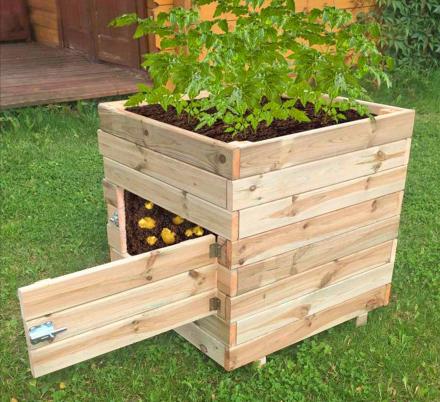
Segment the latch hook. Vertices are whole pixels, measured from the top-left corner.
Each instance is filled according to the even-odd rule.
[[[35,345],[41,342],[47,341],[51,342],[55,339],[56,335],[67,330],[66,327],[55,329],[52,320],[39,325],[34,326],[29,329],[29,337],[31,344]]]

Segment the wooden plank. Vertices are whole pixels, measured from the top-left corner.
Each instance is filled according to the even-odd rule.
[[[56,278],[43,280],[22,288],[18,290],[23,316],[28,320],[39,317],[118,293],[132,288],[154,282],[184,272],[212,264],[215,260],[209,257],[209,245],[215,242],[215,236],[210,235],[191,240],[161,249],[91,268],[76,272]]]
[[[169,157],[113,135],[98,130],[98,141],[101,154],[106,157],[133,169],[162,181],[221,207],[226,208],[226,187],[227,179],[180,161]]]
[[[56,0],[27,0],[28,5],[30,9],[34,9],[43,10],[55,13],[57,12],[57,9]]]
[[[173,126],[126,111],[123,106],[124,101],[104,103],[99,105],[100,127],[105,132],[116,135],[155,151],[224,177],[232,179],[239,176],[239,172],[235,171],[238,166],[234,158],[234,147],[220,141],[213,139]]]
[[[57,14],[53,12],[44,10],[36,9],[31,9],[30,14],[30,20],[33,25],[39,25],[39,26],[49,28],[53,30],[58,31],[58,23]],[[39,29],[37,28],[34,27],[34,29]]]
[[[367,119],[331,126],[253,143],[249,142],[240,145],[240,177],[247,177],[276,170],[283,169],[300,164],[344,154],[400,140],[411,137],[414,123],[414,110],[397,110],[392,113],[377,116],[373,122]],[[388,106],[365,103],[370,109],[377,110]]]
[[[52,343],[60,342],[65,339],[99,328],[108,324],[176,302],[207,291],[216,289],[216,264],[208,266],[186,272],[152,283],[141,286],[90,302],[50,314],[50,319],[56,328],[67,327],[66,331],[58,334]],[[43,318],[39,317],[25,322],[25,334],[33,326],[41,324]],[[45,344],[41,343],[30,347],[31,349],[44,348]]]
[[[107,231],[107,237],[109,246],[118,252],[122,254],[127,252],[127,247],[126,238],[121,236],[121,232],[117,226],[114,223],[110,222],[106,225]]]
[[[225,360],[226,346],[212,335],[199,326],[195,323],[190,323],[173,330],[201,351],[220,365],[224,368]]]
[[[41,26],[37,25],[36,25],[33,30],[34,36],[36,41],[43,44],[51,46],[58,46],[60,43],[58,30]]]
[[[231,270],[220,265],[218,267],[218,272],[217,277],[218,283],[217,288],[227,296],[234,296],[237,294],[238,284],[238,270]]]
[[[338,305],[331,307],[316,314],[304,317],[297,321],[283,327],[273,332],[269,333],[245,343],[233,347],[227,352],[225,369],[232,370],[256,360],[261,357],[272,353],[321,332],[354,318],[364,313],[384,305],[385,301],[385,293],[386,287],[381,287],[357,296]]]
[[[29,352],[32,373],[36,377],[67,367],[80,362],[145,339],[210,315],[215,314],[215,311],[209,311],[209,299],[215,295],[215,291],[208,291],[144,313],[138,314],[91,331],[53,343]]]
[[[400,214],[403,192],[398,192],[328,213],[283,227],[235,241],[223,241],[224,245],[219,260],[221,264],[229,268],[237,268],[244,265],[264,260],[283,253],[362,227]]]
[[[240,211],[239,239],[250,236],[317,216],[329,212],[399,191],[404,190],[406,175],[406,165],[397,168],[351,180],[304,193],[298,194],[268,203],[245,209]]]
[[[391,282],[393,269],[393,263],[388,263],[384,265],[351,277],[345,280],[305,295],[285,303],[278,305],[237,321],[237,344],[245,342],[290,324],[307,316],[312,315],[336,305],[344,302],[359,295],[383,286]]]
[[[365,176],[404,165],[408,157],[407,140],[395,142],[329,158],[319,160],[259,175],[232,181],[232,187],[233,191],[232,210],[238,210],[280,199],[289,196]]]
[[[112,205],[117,208],[117,186],[116,186],[108,180],[104,178],[102,182],[103,186],[104,199],[105,199],[107,203]]]
[[[318,266],[332,262],[365,249],[384,243],[396,238],[398,234],[399,222],[399,216],[395,216],[333,237],[295,249],[286,253],[281,254],[266,260],[261,261],[241,267],[237,271],[238,276],[237,293],[239,295],[270,284],[288,277],[291,275],[296,275]]]
[[[236,323],[227,322],[215,315],[195,321],[196,326],[197,325],[205,331],[209,333],[217,339],[226,345],[234,345],[236,341]]]
[[[182,190],[176,188],[150,176],[144,174],[108,159],[104,157],[104,166],[105,176],[113,183],[139,196],[150,200],[164,208],[200,225],[213,232],[229,239],[234,239],[238,238],[238,217],[237,213],[231,212],[212,204]]]
[[[128,253],[125,253],[123,254],[110,247],[109,251],[110,257],[110,261],[116,261],[121,259],[126,258],[130,256]]]
[[[345,280],[349,277],[365,272],[385,264],[391,262],[394,244],[393,240],[387,242],[330,262],[298,274],[290,276],[284,279],[255,290],[251,291],[235,297],[226,298],[230,305],[230,317],[226,318],[235,321],[241,319],[245,316],[252,314],[276,304],[284,303],[289,300],[297,298],[309,293],[328,287]]]

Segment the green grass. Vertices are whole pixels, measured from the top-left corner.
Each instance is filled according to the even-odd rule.
[[[417,109],[417,119],[403,213],[391,306],[371,313],[367,327],[357,328],[349,322],[268,357],[268,364],[261,369],[248,365],[229,374],[172,332],[167,333],[35,380],[30,374],[15,288],[44,278],[57,276],[105,262],[107,258],[105,225],[106,217],[101,188],[102,164],[97,148],[96,131],[98,124],[95,103],[31,108],[2,113],[1,124],[1,190],[0,347],[0,399],[74,401],[176,401],[440,401],[440,71],[417,83],[399,81],[395,89],[375,94],[375,99]],[[60,389],[60,382],[65,383],[65,390]]]

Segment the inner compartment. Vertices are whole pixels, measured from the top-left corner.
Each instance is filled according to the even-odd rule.
[[[158,249],[210,234],[211,232],[202,227],[179,216],[145,199],[125,190],[124,192],[125,218],[127,249],[128,254],[135,255]],[[146,242],[150,236],[150,245]],[[164,229],[168,229],[163,232]]]

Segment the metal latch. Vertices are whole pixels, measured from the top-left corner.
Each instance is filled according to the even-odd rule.
[[[221,300],[219,298],[215,297],[210,299],[209,300],[209,307],[210,311],[219,310],[221,306]]]
[[[218,243],[212,243],[209,248],[209,257],[212,258],[216,257],[220,257],[222,246]]]
[[[116,212],[115,210],[110,218],[110,222],[114,224],[117,227],[119,227],[119,219],[118,212],[116,209]]]
[[[39,325],[34,326],[29,329],[29,337],[31,344],[37,344],[41,342],[48,341],[50,342],[53,341],[56,335],[67,330],[67,328],[65,327],[59,329],[55,329],[52,320]]]

